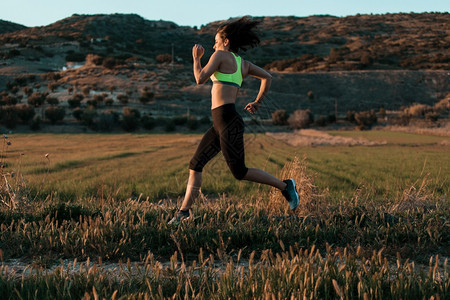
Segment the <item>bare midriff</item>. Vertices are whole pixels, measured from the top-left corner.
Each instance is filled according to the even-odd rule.
[[[235,103],[239,89],[237,87],[216,82],[215,84],[214,82],[211,91],[212,102],[211,109],[213,109],[221,106],[226,104]]]

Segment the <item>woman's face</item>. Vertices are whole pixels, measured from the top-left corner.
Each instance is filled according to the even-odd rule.
[[[213,47],[213,49],[217,51],[218,50],[222,50],[226,51],[229,50],[229,43],[228,39],[223,39],[219,33],[218,32],[215,36],[215,43]]]

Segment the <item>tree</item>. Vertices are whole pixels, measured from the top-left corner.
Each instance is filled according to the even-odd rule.
[[[58,98],[54,97],[47,97],[46,100],[49,105],[54,106],[55,106],[59,104],[59,102]]]
[[[58,121],[62,121],[64,119],[65,115],[65,110],[63,107],[51,106],[49,107],[47,107],[45,111],[45,116],[52,124],[56,124]]]
[[[81,102],[84,98],[85,97],[81,94],[75,94],[72,98],[68,100],[68,103],[71,108],[81,107]]]
[[[53,92],[58,88],[59,84],[54,82],[53,83],[49,83],[48,85],[48,89],[52,92]]]
[[[361,130],[370,129],[373,124],[377,123],[377,118],[375,113],[374,110],[370,110],[372,111],[366,111],[360,112],[355,114],[355,120],[358,125],[358,128]]]
[[[313,121],[313,117],[310,110],[308,109],[306,110],[298,110],[294,111],[288,119],[288,122],[291,127],[297,129],[305,128],[309,126]]]
[[[116,59],[112,57],[107,57],[103,60],[102,65],[103,67],[109,69],[114,69],[117,63]]]
[[[17,108],[17,113],[21,121],[26,124],[27,123],[31,120],[32,120],[35,114],[35,112],[34,107],[28,104],[21,104],[16,106]]]
[[[140,98],[139,96],[139,101],[143,104],[145,104],[149,102],[153,99],[154,95],[154,93],[150,91],[143,91],[141,94]]]
[[[286,125],[288,124],[287,119],[288,121],[289,116],[286,111],[281,109],[282,110],[277,110],[273,113],[272,114],[272,123],[275,125]]]
[[[19,121],[19,118],[16,106],[4,106],[0,108],[0,123],[9,129],[12,129],[16,127]]]
[[[45,100],[48,95],[48,93],[45,93],[35,92],[30,96],[28,98],[28,104],[35,106],[33,107],[38,107],[44,104]]]
[[[118,99],[120,103],[124,104],[124,105],[128,103],[129,97],[127,95],[123,94],[119,94],[118,96],[117,94],[117,99]]]
[[[125,107],[123,111],[122,121],[121,124],[123,129],[130,132],[130,131],[134,131],[138,128],[140,119],[140,112],[136,109],[131,109],[127,107]]]
[[[31,87],[25,86],[27,87],[23,87],[22,89],[23,93],[27,96],[31,96],[33,93],[33,88]]]

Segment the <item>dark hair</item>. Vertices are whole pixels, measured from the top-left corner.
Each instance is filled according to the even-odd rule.
[[[254,28],[261,22],[253,20],[249,17],[244,17],[233,21],[229,21],[222,25],[217,29],[217,33],[224,39],[227,38],[230,43],[230,50],[237,53],[240,49],[246,51],[249,47],[252,48],[256,46],[260,43],[260,39],[254,31]]]

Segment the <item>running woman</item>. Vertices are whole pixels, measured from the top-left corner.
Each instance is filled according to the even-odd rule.
[[[269,185],[279,189],[288,202],[292,210],[296,209],[299,203],[299,199],[294,179],[281,180],[262,170],[254,168],[247,168],[245,164],[244,141],[244,122],[236,110],[235,103],[239,89],[244,78],[248,75],[258,78],[260,82],[260,89],[255,101],[248,103],[244,109],[253,114],[257,111],[269,90],[272,78],[269,73],[238,55],[240,50],[245,51],[250,47],[256,47],[260,41],[254,30],[259,22],[244,16],[237,20],[225,23],[219,27],[215,36],[214,52],[206,65],[203,68],[200,61],[206,50],[199,44],[194,45],[192,50],[193,62],[193,71],[197,84],[203,84],[210,78],[213,83],[211,91],[211,98],[212,102],[211,109],[213,125],[204,135],[189,165],[189,178],[184,199],[181,207],[169,224],[177,224],[183,220],[189,219],[190,215],[189,211],[195,199],[199,193],[202,181],[202,170],[209,161],[221,151],[231,172],[237,180],[245,180]]]

